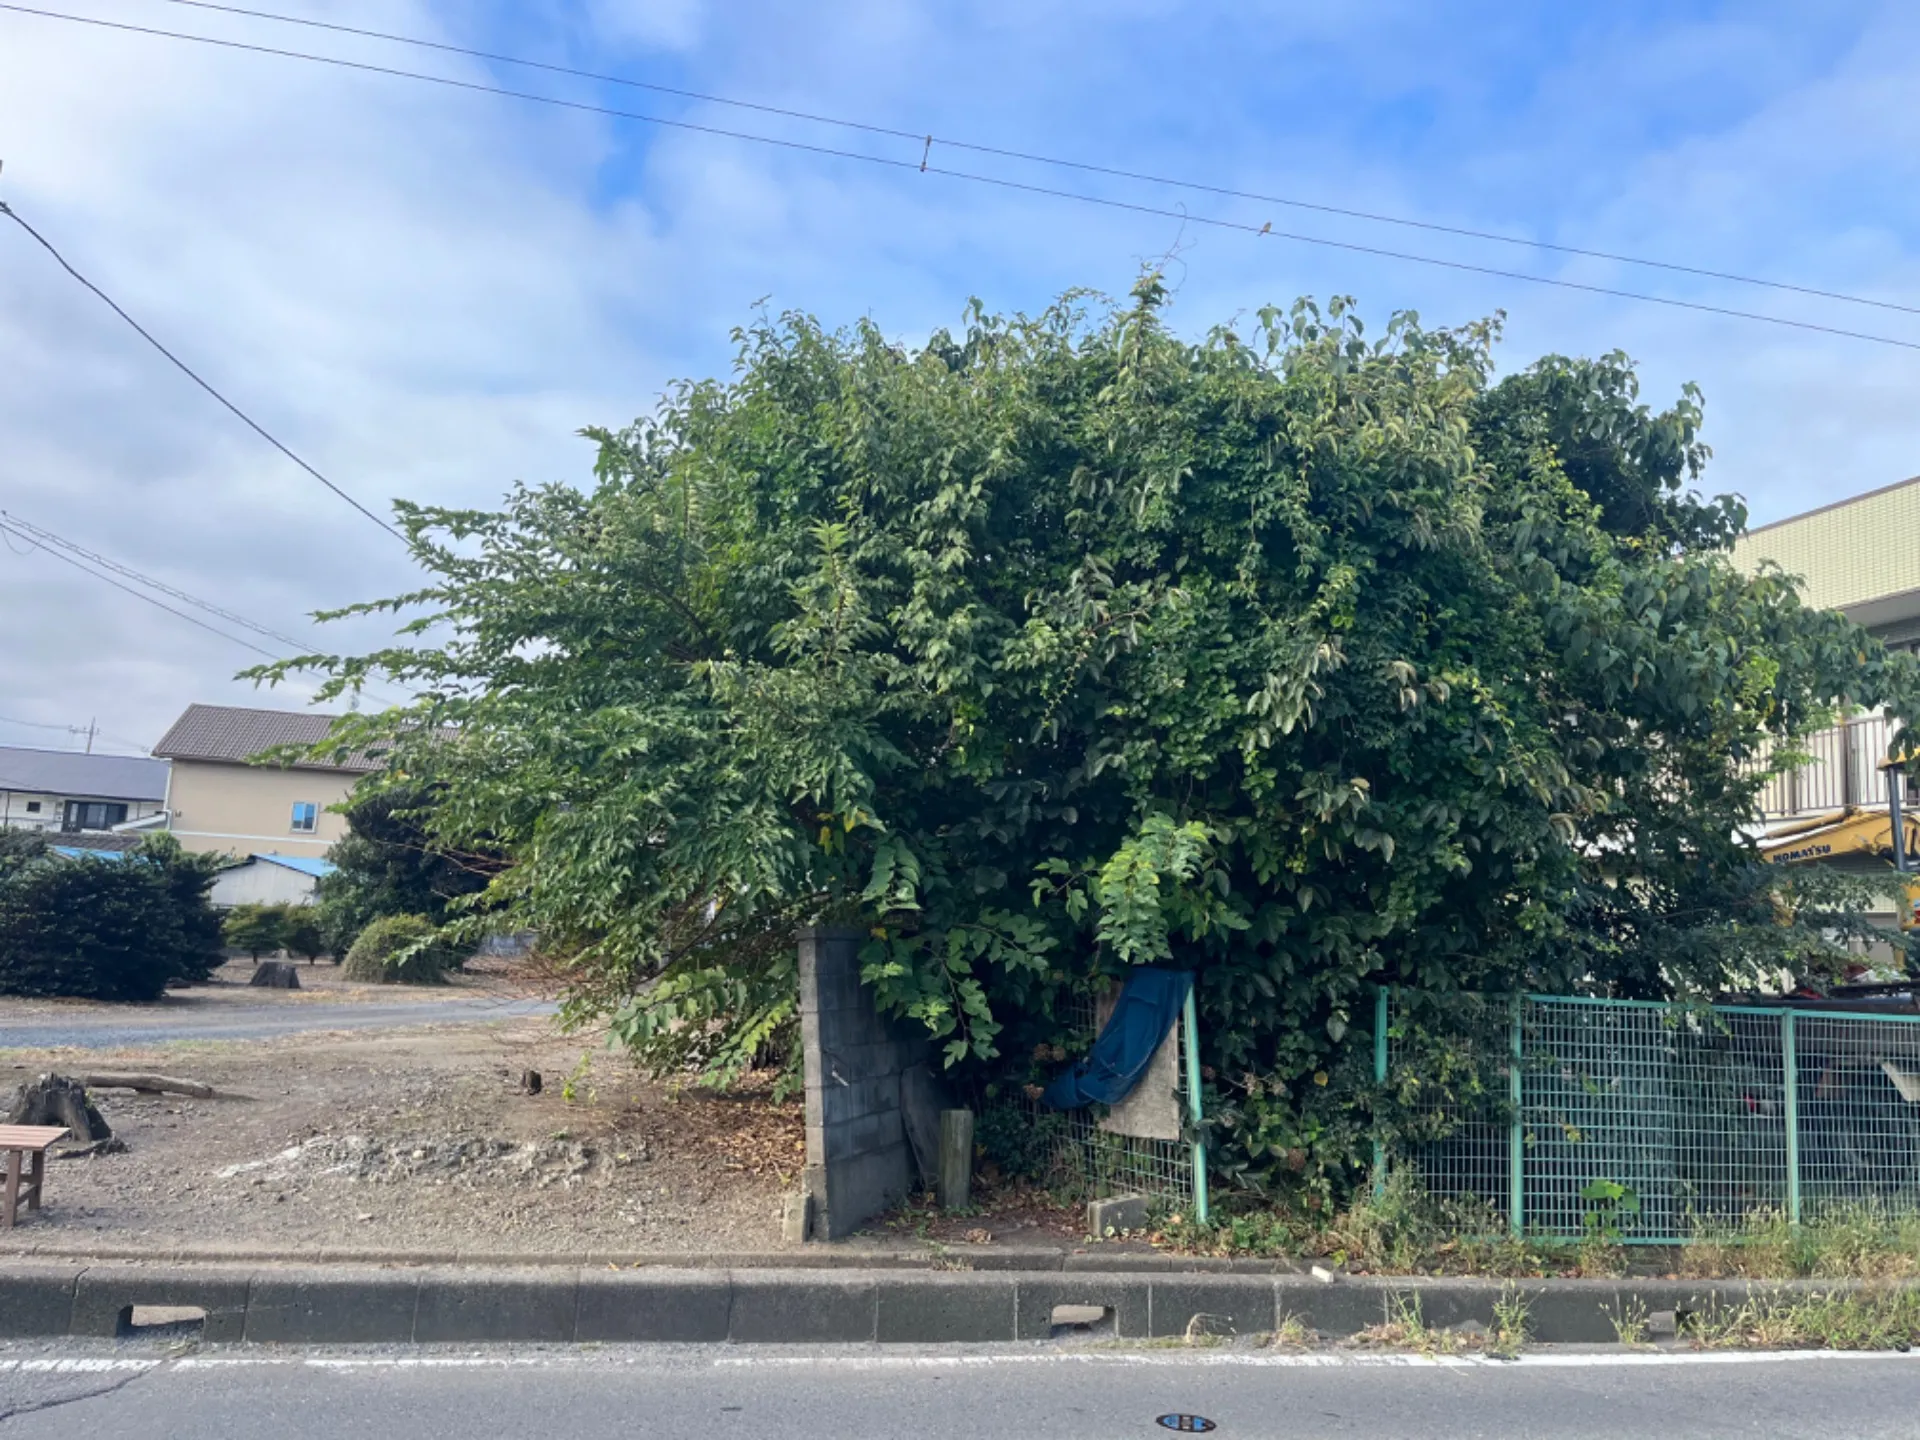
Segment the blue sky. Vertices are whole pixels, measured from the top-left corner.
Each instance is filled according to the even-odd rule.
[[[1742,492],[1759,522],[1920,473],[1920,353],[1384,259],[310,65],[0,13],[0,191],[84,269],[298,451],[356,494],[489,504],[516,480],[585,482],[590,454],[577,428],[632,419],[674,378],[724,371],[734,327],[760,298],[842,323],[866,314],[907,342],[958,318],[974,294],[996,309],[1036,309],[1069,285],[1123,291],[1143,261],[1177,246],[1175,323],[1192,331],[1298,294],[1353,294],[1376,324],[1401,307],[1441,324],[1507,311],[1503,364],[1621,348],[1638,358],[1650,401],[1693,379],[1706,389],[1711,489]],[[1109,3],[839,4],[262,0],[264,7],[610,71],[658,83],[1258,192],[1770,277],[1920,307],[1920,10],[1909,4],[1235,4]],[[297,636],[305,612],[405,586],[406,566],[383,538],[197,394],[12,229],[0,233],[0,507]],[[189,700],[248,702],[230,676],[248,655],[32,553],[0,555],[0,744],[65,738],[10,722],[85,723],[149,744]],[[1920,317],[967,154],[935,141],[932,161],[1148,205],[1920,341]],[[391,64],[918,162],[915,144],[142,0],[46,0],[49,8]],[[330,643],[376,641],[366,625]]]

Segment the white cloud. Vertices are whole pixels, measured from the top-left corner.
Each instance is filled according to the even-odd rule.
[[[591,29],[601,40],[618,45],[677,51],[693,49],[700,38],[705,17],[699,0],[588,0],[587,12]]]
[[[7,137],[2,194],[169,344],[320,469],[372,504],[392,495],[486,505],[517,479],[583,481],[589,456],[578,426],[629,420],[672,378],[724,370],[730,329],[761,296],[842,323],[865,313],[904,339],[958,320],[966,297],[1030,311],[1070,284],[1125,291],[1138,257],[1166,249],[1179,223],[352,73],[0,15],[0,134]],[[1743,27],[1588,31],[1565,64],[1513,68],[1538,40],[1505,11],[1475,24],[1419,6],[1326,7],[1271,17],[1145,1],[1123,7],[998,4],[965,14],[878,0],[832,7],[611,3],[515,15],[521,34],[476,36],[470,12],[409,0],[316,7],[311,13],[501,49],[619,64],[690,87],[1374,209],[1753,270],[1920,301],[1915,245],[1917,36],[1901,9],[1887,6],[1811,70],[1767,15]],[[305,611],[403,588],[410,578],[393,545],[220,411],[12,229],[0,229],[0,506],[295,634]],[[1509,309],[1507,359],[1624,347],[1642,358],[1651,402],[1695,378],[1708,390],[1713,485],[1747,492],[1763,518],[1920,471],[1919,355],[1192,227],[1175,323],[1192,328],[1301,292],[1358,294],[1375,324],[1403,305],[1440,324]],[[251,697],[226,678],[250,656],[39,557],[0,553],[0,715],[63,722],[99,715],[116,733],[152,739],[187,701]],[[1023,165],[1009,175],[1342,237],[1825,320],[1830,307]],[[186,27],[565,94],[598,95],[551,77],[492,77],[480,64],[238,21],[167,17]],[[914,146],[694,105],[674,114],[892,156]],[[156,7],[121,0],[96,12],[156,24]],[[331,644],[369,644],[383,629],[358,623]],[[1894,330],[1897,318],[1861,311],[1858,328]]]

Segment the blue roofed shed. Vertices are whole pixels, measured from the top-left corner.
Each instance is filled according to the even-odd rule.
[[[221,871],[214,881],[210,897],[214,906],[225,907],[246,904],[309,904],[313,902],[316,882],[337,868],[331,862],[317,857],[256,853]]]

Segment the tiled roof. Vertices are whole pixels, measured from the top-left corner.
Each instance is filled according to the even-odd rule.
[[[138,849],[144,836],[138,833],[122,833],[95,831],[72,832],[58,831],[47,831],[51,846],[57,852],[71,856],[98,854],[112,856],[128,853]]]
[[[154,748],[153,754],[171,759],[245,763],[265,751],[284,745],[311,745],[325,738],[339,717],[324,714],[191,704]],[[380,761],[355,755],[337,766],[298,761],[295,768],[334,769],[363,774],[380,768]]]
[[[167,766],[164,760],[15,747],[0,747],[0,790],[52,795],[67,798],[161,802],[167,794]]]

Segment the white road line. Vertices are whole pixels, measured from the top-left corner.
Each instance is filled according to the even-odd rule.
[[[885,1354],[717,1355],[705,1357],[710,1367],[731,1369],[816,1367],[888,1370],[928,1370],[1043,1365],[1139,1368],[1414,1369],[1596,1369],[1743,1365],[1847,1361],[1916,1364],[1915,1356],[1893,1351],[1746,1351],[1607,1352],[1529,1352],[1511,1361],[1479,1356],[1427,1356],[1415,1354],[1315,1352],[1271,1354],[1185,1352]],[[583,1368],[655,1363],[653,1347],[635,1346],[533,1355],[499,1354],[351,1356],[280,1354],[187,1355],[177,1359],[76,1356],[0,1359],[0,1373],[109,1373],[145,1371],[165,1367],[176,1370],[297,1367],[328,1371],[536,1369]]]
[[[400,1369],[554,1368],[615,1360],[626,1362],[627,1357],[611,1356],[602,1351],[589,1354],[546,1356],[379,1357],[375,1358],[308,1357],[302,1363],[311,1368],[330,1370]]]
[[[1516,1368],[1627,1368],[1657,1366],[1730,1365],[1815,1361],[1862,1361],[1913,1362],[1912,1355],[1886,1351],[1689,1351],[1677,1352],[1568,1353],[1532,1352],[1507,1361],[1484,1356],[1431,1356],[1401,1353],[1340,1353],[1238,1354],[1178,1353],[1042,1354],[926,1356],[846,1355],[806,1356],[727,1356],[714,1359],[714,1366],[730,1368],[823,1366],[920,1369],[1019,1364],[1072,1364],[1150,1367],[1511,1369]]]

